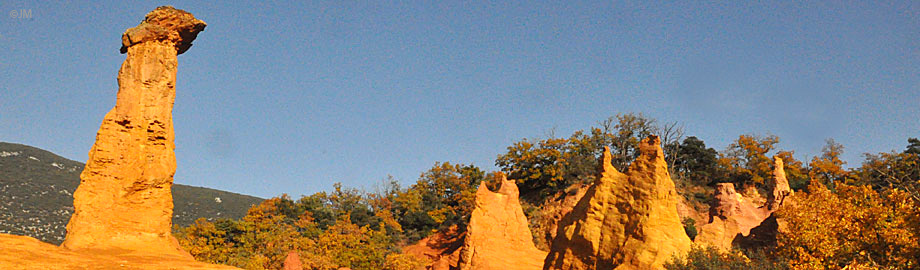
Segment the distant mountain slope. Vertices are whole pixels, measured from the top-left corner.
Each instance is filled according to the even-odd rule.
[[[49,243],[60,244],[64,238],[66,225],[73,211],[73,194],[80,181],[79,176],[85,164],[64,158],[47,151],[26,145],[0,142],[0,233],[30,236]],[[173,223],[183,226],[189,225],[201,217],[213,220],[219,218],[240,218],[245,215],[250,206],[262,202],[261,198],[212,189],[175,184],[173,188],[174,214]]]

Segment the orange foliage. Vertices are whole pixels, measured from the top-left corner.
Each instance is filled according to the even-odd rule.
[[[807,187],[810,192],[797,199],[796,203],[785,206],[780,210],[780,217],[788,222],[788,229],[781,233],[778,240],[779,254],[789,259],[793,267],[801,269],[840,269],[851,266],[909,269],[920,267],[920,218],[920,206],[906,193],[896,189],[879,193],[867,186],[853,186],[838,184],[836,194],[815,180]]]

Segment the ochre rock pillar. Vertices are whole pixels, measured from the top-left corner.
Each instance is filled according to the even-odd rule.
[[[105,117],[98,132],[87,163],[81,175],[81,182],[74,195],[74,213],[67,226],[67,234],[62,246],[69,249],[113,249],[189,256],[171,235],[172,201],[171,189],[176,166],[173,123],[171,114],[175,97],[175,86],[177,70],[177,55],[185,52],[206,24],[187,12],[166,6],[157,8],[148,14],[139,26],[127,30],[123,35],[121,52],[128,54],[118,74],[118,89],[116,105]]]

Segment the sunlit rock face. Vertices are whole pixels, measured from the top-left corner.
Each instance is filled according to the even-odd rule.
[[[481,184],[476,194],[475,205],[471,215],[464,243],[460,251],[459,268],[465,270],[473,270],[506,269],[510,270],[541,269],[546,253],[537,249],[533,242],[533,237],[519,200],[519,191],[515,183],[506,179],[504,175],[500,175],[501,186],[498,192],[492,192],[486,187],[485,183]]]
[[[792,193],[785,175],[782,158],[774,157],[774,167],[773,176],[769,183],[771,187],[766,202],[761,205],[756,203],[754,199],[747,198],[736,192],[734,185],[730,183],[719,183],[716,187],[716,192],[710,210],[709,223],[701,227],[694,242],[701,245],[714,247],[724,250],[730,250],[734,245],[746,247],[768,245],[775,241],[776,232],[778,225],[773,213],[778,210]]]
[[[627,173],[621,173],[612,166],[609,149],[605,149],[600,165],[597,179],[573,210],[562,220],[545,262],[544,269],[663,269],[663,264],[676,256],[682,256],[689,251],[691,242],[684,230],[677,212],[678,195],[669,174],[658,136],[651,136],[640,142],[640,156],[631,164]]]
[[[172,200],[171,189],[176,166],[172,112],[174,100],[177,69],[177,55],[186,51],[199,32],[207,25],[187,12],[170,7],[160,7],[147,14],[141,24],[126,31],[122,38],[122,50],[127,56],[118,73],[119,88],[115,107],[105,115],[81,178],[81,182],[74,195],[74,213],[67,226],[67,235],[62,245],[70,250],[99,249],[139,250],[150,253],[174,254],[188,256],[171,235]]]

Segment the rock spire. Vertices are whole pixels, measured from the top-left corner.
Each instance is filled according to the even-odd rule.
[[[640,142],[640,156],[630,165],[627,174],[618,171],[611,165],[612,155],[606,147],[601,160],[597,179],[571,213],[563,218],[544,264],[544,269],[663,269],[663,264],[676,256],[681,256],[689,251],[691,242],[684,230],[677,212],[678,195],[668,172],[658,136],[650,136]]]
[[[199,32],[207,25],[185,11],[166,6],[152,10],[138,26],[127,30],[122,37],[122,50],[127,56],[118,73],[119,88],[115,107],[107,113],[97,134],[95,143],[89,153],[89,158],[81,177],[81,182],[74,195],[74,213],[67,226],[67,234],[63,246],[71,250],[90,249],[110,249],[142,251],[148,253],[174,254],[188,257],[171,235],[172,201],[171,189],[176,166],[172,110],[176,93],[177,55],[186,51]]]

